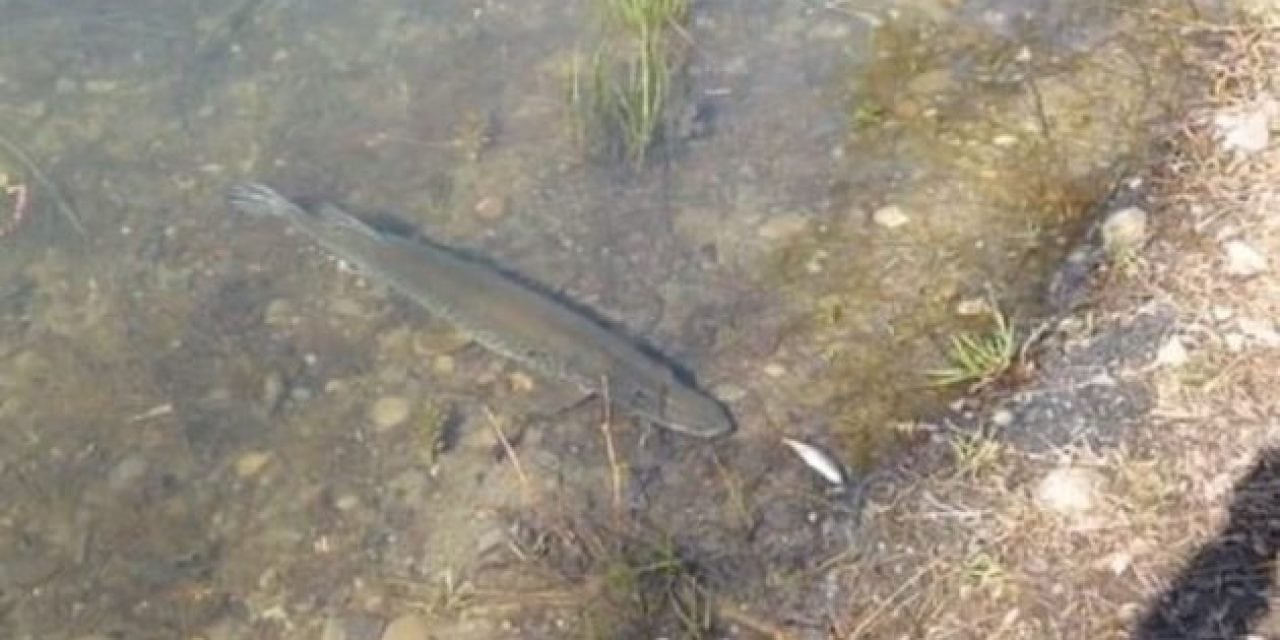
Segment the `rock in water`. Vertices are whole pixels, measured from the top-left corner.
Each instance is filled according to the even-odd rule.
[[[400,425],[408,419],[410,412],[409,402],[405,398],[397,396],[387,396],[378,399],[369,409],[369,419],[378,430],[387,430]]]

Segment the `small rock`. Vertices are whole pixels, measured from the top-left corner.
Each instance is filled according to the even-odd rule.
[[[1123,551],[1117,551],[1103,558],[1100,564],[1109,570],[1114,576],[1119,576],[1125,573],[1133,563],[1133,554]]]
[[[746,389],[733,383],[723,383],[715,386],[715,396],[725,402],[731,403],[736,402],[746,397],[747,393]]]
[[[764,373],[770,377],[777,378],[784,376],[786,373],[785,367],[777,363],[770,363],[765,365],[763,369]]]
[[[1137,602],[1126,602],[1119,607],[1117,611],[1117,618],[1123,622],[1127,623],[1135,621],[1141,616],[1146,606]]]
[[[1156,354],[1156,364],[1169,367],[1177,367],[1181,366],[1187,362],[1189,358],[1188,354],[1179,337],[1175,336],[1169,338]]]
[[[989,315],[992,311],[988,302],[985,298],[968,298],[958,302],[956,308],[956,315],[963,317],[975,317]]]
[[[505,216],[508,210],[508,205],[505,198],[493,196],[484,196],[475,205],[474,210],[477,216],[482,219],[491,221],[496,220]]]
[[[1244,350],[1246,341],[1245,337],[1241,334],[1232,332],[1225,335],[1223,339],[1227,351],[1231,353],[1239,353]]]
[[[348,640],[348,636],[341,618],[330,616],[326,620],[321,633],[320,640]]]
[[[351,493],[346,493],[338,497],[334,502],[334,506],[337,510],[346,512],[355,509],[360,505],[360,501],[359,497]]]
[[[1236,151],[1247,154],[1257,153],[1265,149],[1269,142],[1271,116],[1275,106],[1268,102],[1249,111],[1240,113],[1221,113],[1214,117],[1214,122],[1222,139],[1222,146],[1229,151]]]
[[[888,205],[878,209],[872,213],[872,219],[875,224],[888,229],[894,229],[907,224],[910,220],[898,205]]]
[[[1090,469],[1078,467],[1060,467],[1048,473],[1039,483],[1035,492],[1036,499],[1042,508],[1064,516],[1077,516],[1086,514],[1097,509],[1101,502],[1101,492],[1104,482],[1102,477],[1096,472]]]
[[[1224,322],[1231,319],[1234,315],[1234,310],[1230,307],[1222,305],[1214,305],[1211,310],[1211,314],[1214,320],[1218,322]]]
[[[432,366],[434,372],[444,375],[452,374],[455,369],[455,361],[451,356],[445,355],[439,355],[434,358]]]
[[[1127,207],[1111,213],[1105,219],[1101,226],[1101,233],[1103,244],[1107,251],[1114,255],[1121,252],[1134,250],[1142,244],[1146,236],[1148,213],[1139,207]]]
[[[397,396],[388,396],[377,399],[370,408],[368,414],[370,420],[379,431],[387,430],[400,425],[408,419],[410,412],[410,404],[405,398]]]
[[[1240,318],[1237,323],[1241,332],[1250,339],[1264,346],[1273,348],[1280,347],[1280,333],[1277,332],[1273,323],[1269,321],[1246,318]]]
[[[1011,134],[1001,134],[996,136],[992,140],[992,145],[999,147],[1010,147],[1016,145],[1018,141],[1018,136]]]
[[[388,625],[381,636],[381,640],[430,640],[429,627],[423,618],[414,614],[406,614],[395,619]]]
[[[1000,427],[1004,427],[1012,424],[1014,417],[1012,412],[1007,409],[1001,408],[992,413],[990,420],[993,425]]]
[[[320,640],[375,640],[383,634],[384,621],[367,613],[348,613],[341,616],[331,616],[325,620],[324,627],[320,632]],[[249,637],[242,634],[235,637]]]
[[[267,452],[255,451],[251,451],[240,456],[235,463],[235,470],[238,476],[242,478],[248,478],[255,475],[261,471],[271,459],[271,454]]]
[[[823,272],[826,259],[829,257],[829,253],[822,249],[818,249],[811,255],[809,260],[806,262],[805,267],[806,272],[813,275]]]
[[[261,405],[266,411],[272,412],[279,408],[281,401],[284,397],[287,386],[283,375],[278,371],[272,370],[263,378],[263,385],[261,393]]]
[[[113,467],[108,475],[107,484],[110,489],[115,492],[124,492],[136,485],[145,475],[148,468],[147,460],[142,455],[134,453],[127,456]]]
[[[289,301],[285,299],[275,299],[267,304],[263,316],[263,321],[266,325],[277,328],[284,327],[296,323],[297,317]]]
[[[532,391],[535,387],[535,383],[532,377],[523,372],[513,372],[509,377],[510,384],[513,391],[524,393]]]
[[[800,213],[790,213],[771,217],[757,228],[757,234],[761,239],[774,240],[785,239],[805,231],[808,226],[808,218]]]
[[[1250,277],[1260,274],[1268,269],[1268,263],[1267,258],[1247,243],[1239,240],[1230,240],[1223,245],[1226,256],[1225,270],[1230,275],[1240,277]]]

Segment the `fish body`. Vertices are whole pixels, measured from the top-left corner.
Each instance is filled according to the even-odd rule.
[[[337,257],[351,264],[370,279],[383,284],[459,328],[481,346],[544,375],[576,385],[585,392],[602,395],[624,413],[688,435],[709,438],[727,434],[735,428],[731,416],[720,402],[679,377],[670,366],[627,339],[567,304],[516,279],[489,264],[445,246],[380,232],[330,203],[304,208],[261,184],[241,184],[230,189],[227,202],[240,212],[281,218]]]

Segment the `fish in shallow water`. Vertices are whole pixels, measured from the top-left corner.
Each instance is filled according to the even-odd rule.
[[[233,209],[249,214],[281,218],[337,257],[353,265],[369,279],[385,285],[459,328],[481,346],[541,373],[576,385],[585,392],[602,395],[623,413],[688,435],[709,438],[731,433],[735,425],[725,406],[680,377],[671,366],[585,314],[477,259],[429,241],[419,241],[377,230],[330,203],[304,207],[289,200],[262,184],[240,184],[230,189],[227,200]]]

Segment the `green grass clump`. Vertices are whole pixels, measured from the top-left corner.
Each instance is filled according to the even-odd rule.
[[[994,302],[991,307],[992,328],[983,334],[962,333],[951,336],[947,356],[949,366],[927,372],[940,387],[963,383],[971,383],[976,387],[984,386],[1000,376],[1013,365],[1018,349],[1016,331]]]
[[[673,75],[683,66],[683,58],[673,36],[684,33],[683,25],[688,15],[687,0],[596,0],[606,25],[605,43],[600,45],[585,70],[580,58],[575,56],[571,70],[569,100],[577,136],[596,151],[617,152],[636,165],[642,164],[653,146],[661,137],[665,124],[665,113],[670,100]]]

